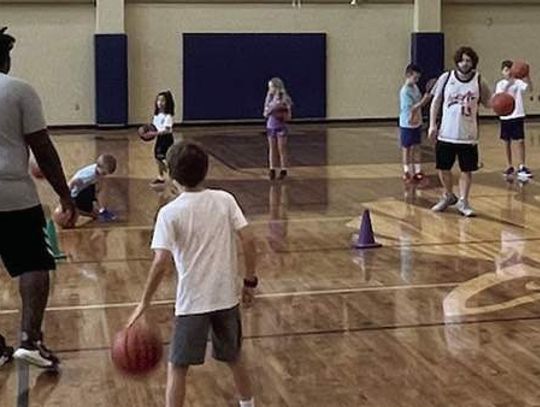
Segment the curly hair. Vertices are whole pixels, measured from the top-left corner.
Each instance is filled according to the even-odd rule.
[[[10,52],[13,48],[15,43],[15,38],[12,36],[6,33],[8,27],[4,27],[0,29],[0,65],[4,65],[9,62],[10,56]]]
[[[472,61],[473,67],[473,69],[476,69],[479,62],[479,57],[475,50],[473,48],[466,46],[461,46],[456,52],[454,56],[454,61],[456,65],[460,62],[462,61],[463,55],[466,55],[470,57]]]

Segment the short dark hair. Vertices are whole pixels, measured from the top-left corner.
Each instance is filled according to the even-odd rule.
[[[171,92],[167,90],[168,91],[163,91],[161,92],[156,96],[154,108],[154,115],[155,115],[159,114],[159,110],[157,106],[157,100],[160,96],[164,97],[166,102],[165,105],[165,109],[164,113],[169,114],[174,116],[175,112],[175,105],[173,96]]]
[[[117,167],[117,162],[116,157],[110,154],[103,154],[98,157],[97,162],[99,164],[107,168],[108,172],[111,174],[115,172]]]
[[[501,64],[501,69],[502,69],[506,68],[511,69],[513,65],[513,61],[509,60],[503,60]]]
[[[10,56],[10,52],[14,46],[15,42],[15,38],[12,36],[6,33],[7,27],[0,28],[0,65],[6,64],[9,60]]]
[[[473,65],[473,69],[476,69],[479,62],[479,58],[478,54],[474,51],[474,49],[468,46],[463,46],[459,48],[458,49],[454,55],[454,62],[456,65],[462,60],[463,56],[464,55],[465,55],[469,56],[472,60]]]
[[[408,75],[415,73],[421,74],[422,72],[421,68],[417,65],[412,63],[408,65],[407,66],[405,70],[405,74]]]
[[[185,141],[173,145],[169,150],[167,156],[167,160],[170,176],[181,185],[193,188],[200,184],[205,178],[208,171],[208,155],[200,144],[190,141]]]

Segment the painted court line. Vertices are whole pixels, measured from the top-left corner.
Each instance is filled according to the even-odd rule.
[[[29,367],[27,363],[22,361],[17,361],[17,407],[28,407],[29,403]]]
[[[422,289],[453,288],[461,283],[441,283],[437,284],[404,285],[388,286],[383,286],[363,287],[343,289],[313,290],[292,292],[280,292],[255,295],[259,299],[268,299],[294,297],[338,294],[348,294],[366,292],[389,291],[396,291],[416,289]],[[52,312],[66,311],[111,309],[135,307],[139,302],[125,302],[123,303],[93,304],[83,305],[47,307],[47,311]],[[152,305],[171,305],[175,303],[175,300],[159,300],[152,302]],[[18,310],[13,309],[9,310],[0,310],[0,315],[7,315],[20,313]]]
[[[85,232],[92,233],[98,230],[110,231],[114,230],[116,231],[143,230],[152,230],[154,225],[120,225],[120,224],[113,227],[98,227],[79,229],[71,229],[63,230],[62,233],[67,235],[69,234]],[[285,221],[288,223],[318,222],[336,222],[349,221],[354,218],[355,220],[361,216],[356,217],[352,216],[343,216],[331,217],[325,216],[327,217],[312,217],[288,219]],[[254,225],[267,224],[272,219],[258,219],[249,221],[249,224]]]

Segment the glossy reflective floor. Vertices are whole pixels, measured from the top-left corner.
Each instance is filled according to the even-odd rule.
[[[422,150],[428,179],[416,188],[402,184],[396,128],[383,126],[294,126],[290,137],[291,175],[286,181],[270,183],[265,177],[266,140],[259,127],[225,127],[191,128],[177,133],[176,138],[197,139],[212,153],[208,185],[233,191],[254,227],[258,240],[260,287],[256,306],[244,312],[244,345],[250,365],[258,406],[483,407],[540,407],[540,185],[534,180],[526,184],[505,182],[501,175],[505,162],[496,124],[482,124],[481,158],[484,166],[475,176],[471,202],[480,215],[466,220],[453,210],[441,215],[428,210],[440,193],[434,172],[432,147],[426,142]],[[151,259],[149,242],[155,210],[173,196],[170,190],[156,191],[148,186],[156,171],[152,158],[152,145],[140,142],[133,131],[82,133],[59,132],[54,139],[69,175],[105,151],[117,155],[119,170],[106,184],[108,206],[120,216],[115,224],[83,223],[77,229],[60,232],[60,245],[69,258],[58,265],[45,324],[47,342],[63,359],[63,373],[56,377],[14,364],[0,371],[0,406],[80,406],[151,407],[164,405],[165,364],[154,374],[142,380],[127,379],[114,370],[108,354],[112,335],[123,325],[140,296]],[[190,370],[186,405],[194,407],[236,406],[236,398],[228,370],[208,357],[206,365]],[[12,343],[17,339],[19,301],[15,282],[0,273],[0,327]],[[159,323],[165,343],[170,335],[175,279],[173,273],[159,289],[151,316]],[[363,210],[370,209],[376,238],[384,247],[366,251],[351,249]],[[540,124],[528,124],[527,150],[531,169],[540,176]],[[38,184],[44,204],[54,204],[54,197],[48,185]]]

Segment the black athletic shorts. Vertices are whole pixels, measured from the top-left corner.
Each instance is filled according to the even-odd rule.
[[[505,141],[518,140],[522,140],[525,138],[524,123],[524,118],[524,117],[506,120],[500,120],[500,138]]]
[[[154,150],[154,155],[156,160],[161,161],[165,160],[167,153],[169,149],[174,143],[174,139],[173,134],[164,134],[158,135],[155,143]]]
[[[0,257],[9,274],[13,277],[17,277],[27,272],[55,270],[55,261],[47,243],[45,229],[46,223],[43,211],[41,205],[39,205],[28,209],[3,212],[0,211]]]
[[[478,170],[478,163],[479,159],[478,152],[478,146],[475,144],[461,144],[438,141],[436,145],[436,168],[440,170],[451,170],[457,157],[459,164],[461,172],[473,172]]]
[[[83,189],[79,193],[74,199],[76,206],[79,210],[88,213],[92,213],[94,209],[94,203],[97,199],[96,194],[96,188],[95,183]]]

